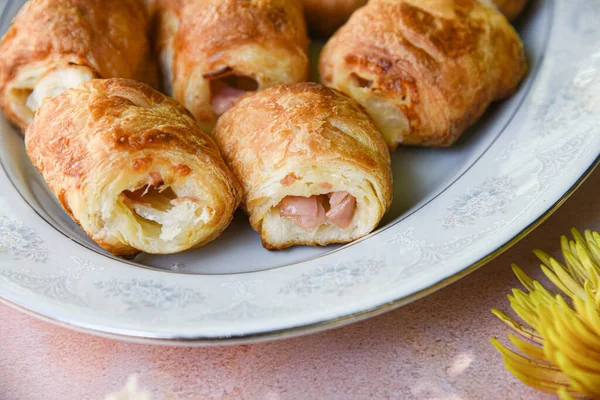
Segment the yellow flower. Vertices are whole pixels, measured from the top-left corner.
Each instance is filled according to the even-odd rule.
[[[516,313],[528,326],[523,325],[495,308],[492,312],[527,341],[511,334],[509,339],[519,352],[511,350],[492,337],[491,342],[503,356],[506,368],[521,381],[539,390],[556,394],[562,399],[572,399],[589,397],[600,398],[600,236],[597,232],[585,231],[585,237],[573,228],[572,233],[574,240],[569,240],[564,235],[561,239],[561,247],[566,266],[539,250],[533,251],[543,264],[541,268],[550,281],[567,296],[552,293],[538,282],[531,279],[516,264],[511,267],[527,292],[515,288],[508,296],[511,306]]]

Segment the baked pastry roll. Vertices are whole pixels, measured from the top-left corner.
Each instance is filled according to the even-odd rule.
[[[282,249],[295,245],[325,245],[333,243],[346,243],[362,237],[375,229],[392,201],[392,178],[389,153],[381,135],[372,121],[355,101],[338,92],[314,83],[296,83],[279,85],[244,98],[220,118],[215,129],[215,137],[226,161],[243,186],[244,191],[243,206],[249,215],[251,225],[261,236],[263,246],[269,249]]]
[[[399,144],[431,146],[449,146],[472,124],[482,115],[491,102],[510,96],[516,89],[527,70],[526,60],[520,38],[506,19],[493,5],[474,0],[371,0],[366,6],[356,11],[347,24],[340,28],[326,45],[320,58],[319,67],[322,82],[349,95],[364,106],[384,135],[390,149],[395,149]]]
[[[307,24],[310,33],[315,36],[322,37],[330,36],[338,28],[345,23],[355,10],[367,4],[367,0],[303,0],[304,11]]]
[[[97,244],[116,255],[132,256],[141,251],[154,254],[174,253],[202,245],[216,238],[228,225],[241,199],[241,188],[223,160],[213,140],[198,128],[192,116],[180,104],[142,83],[130,79],[90,80],[45,102],[26,131],[25,140],[28,155],[64,208]]]
[[[492,0],[497,6],[500,11],[504,13],[509,20],[514,20],[523,10],[528,0]]]
[[[148,41],[149,20],[142,0],[31,0],[22,7],[0,45],[0,105],[9,119],[23,130],[31,122],[37,109],[45,98],[54,96],[69,88],[96,77],[108,78],[113,77],[129,78],[156,84],[156,69],[151,61],[149,39]]]
[[[305,81],[308,77],[307,36],[300,0],[156,0],[156,9],[158,21],[157,47],[163,74],[165,92],[177,99],[190,110],[204,130],[211,131],[218,117],[235,103],[244,94],[282,83]]]

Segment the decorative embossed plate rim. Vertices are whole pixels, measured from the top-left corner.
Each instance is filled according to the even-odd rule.
[[[319,258],[281,268],[249,273],[224,275],[184,275],[139,268],[97,254],[61,235],[24,202],[3,171],[0,175],[0,183],[5,190],[0,194],[0,298],[5,302],[47,320],[77,329],[113,337],[177,344],[221,344],[290,336],[341,325],[383,312],[428,294],[474,270],[522,237],[562,202],[597,164],[600,151],[600,54],[596,47],[600,40],[600,4],[593,0],[557,0],[543,5],[551,8],[555,17],[545,59],[522,105],[508,127],[458,179],[424,206],[395,224],[353,245]],[[0,130],[8,128],[5,122]]]

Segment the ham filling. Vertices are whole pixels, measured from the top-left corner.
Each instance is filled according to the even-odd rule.
[[[236,104],[239,99],[248,92],[227,85],[220,81],[217,81],[211,84],[211,107],[214,113],[218,116],[222,115]]]
[[[234,106],[240,98],[249,92],[257,91],[258,87],[258,83],[253,79],[248,77],[236,75],[230,67],[226,67],[217,71],[203,75],[204,79],[210,80],[211,100],[211,107],[213,111],[218,117]]]
[[[314,231],[327,220],[342,229],[346,229],[350,226],[356,210],[356,199],[347,192],[341,191],[319,196],[304,197],[298,196],[287,196],[279,203],[280,216],[290,219],[299,227],[307,231]],[[329,211],[324,210],[326,205]]]
[[[327,218],[334,224],[340,228],[347,229],[351,224],[356,208],[356,199],[347,192],[344,191],[340,192],[336,192],[329,194],[329,200],[330,208],[326,215]]]
[[[297,196],[287,196],[280,204],[280,216],[288,218],[301,228],[307,231],[313,231],[319,227],[324,222],[326,218],[324,206],[322,205],[317,196],[311,196],[310,198]]]

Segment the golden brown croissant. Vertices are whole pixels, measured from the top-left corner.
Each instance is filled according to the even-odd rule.
[[[492,0],[497,6],[499,10],[503,12],[509,20],[514,20],[523,10],[528,0]]]
[[[308,75],[307,38],[300,0],[158,0],[157,4],[158,10],[158,52],[160,56],[165,90],[190,110],[204,130],[210,131],[219,116],[247,92],[264,89],[279,83],[294,82],[306,80]]]
[[[216,140],[226,160],[244,188],[243,206],[249,214],[252,227],[260,234],[264,246],[269,249],[282,249],[295,245],[326,245],[332,243],[347,243],[368,234],[377,226],[392,201],[392,179],[389,153],[382,137],[371,120],[357,103],[343,94],[315,83],[296,83],[279,85],[244,98],[220,118],[215,129]]]
[[[229,224],[241,198],[241,188],[225,164],[213,140],[198,128],[189,112],[180,104],[142,83],[120,79],[88,81],[45,102],[26,132],[25,138],[28,155],[64,208],[97,244],[116,255],[132,256],[141,251],[149,253],[174,253],[202,245],[216,238]]]
[[[490,103],[511,95],[526,72],[526,60],[520,39],[505,17],[491,5],[486,5],[476,0],[371,0],[368,5],[356,11],[347,24],[342,27],[326,45],[322,53],[319,66],[322,82],[351,96],[365,107],[384,135],[390,148],[394,149],[400,144],[434,146],[448,146],[487,109]]]
[[[23,7],[13,21],[0,46],[0,105],[9,119],[23,130],[31,122],[37,109],[45,98],[57,95],[67,88],[73,87],[94,77],[118,77],[135,79],[155,84],[156,78],[156,68],[151,64],[150,47],[147,36],[149,24],[143,1],[139,0],[30,0]]]
[[[325,37],[331,35],[338,28],[345,23],[354,11],[360,7],[364,6],[368,0],[303,0],[304,10],[308,28],[312,34],[319,37]]]

